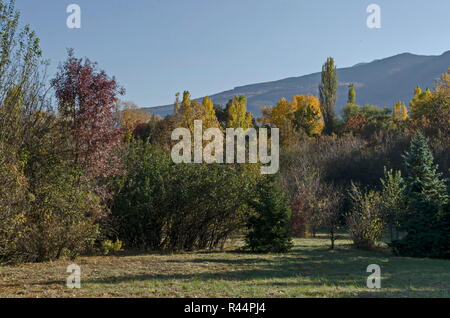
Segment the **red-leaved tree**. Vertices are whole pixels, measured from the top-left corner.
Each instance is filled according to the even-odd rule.
[[[119,146],[122,139],[122,130],[118,127],[116,118],[118,95],[122,95],[126,92],[119,86],[114,77],[110,78],[105,72],[97,69],[97,64],[87,59],[79,59],[74,56],[73,50],[69,50],[68,59],[59,67],[57,75],[52,81],[59,107],[59,113],[65,126],[69,129],[73,139],[73,144],[71,148],[75,165],[85,170],[90,177],[107,177],[120,171],[120,161],[115,150]]]

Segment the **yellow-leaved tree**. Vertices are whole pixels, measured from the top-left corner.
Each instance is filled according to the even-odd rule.
[[[310,94],[305,95],[297,95],[293,97],[292,103],[292,107],[295,113],[295,125],[297,128],[301,128],[310,136],[317,136],[321,135],[324,129],[324,122],[321,110],[320,102],[318,98]]]
[[[447,73],[443,73],[438,81],[437,80],[436,87],[436,92],[440,93],[449,94],[450,90],[450,66],[447,71]]]
[[[233,100],[230,101],[227,106],[227,112],[228,116],[227,127],[230,128],[241,128],[245,130],[251,128],[253,125],[253,118],[252,114],[247,112],[247,100],[245,96],[234,96]]]
[[[202,108],[200,104],[196,101],[191,101],[191,96],[189,91],[184,91],[181,103],[178,107],[177,120],[177,127],[179,128],[183,127],[184,128],[188,128],[193,134],[194,128],[194,121],[201,118],[203,114]]]
[[[214,104],[211,98],[207,96],[207,97],[203,98],[202,105],[204,112],[202,120],[203,120],[203,127],[206,128],[219,128],[220,124],[216,115],[215,109],[214,108]]]
[[[119,117],[119,121],[121,126],[125,131],[125,139],[128,140],[131,138],[134,131],[137,126],[141,124],[145,124],[153,120],[155,116],[149,113],[144,109],[138,107],[135,103],[128,101],[118,101]]]
[[[281,98],[277,103],[275,107],[262,107],[262,113],[263,117],[258,120],[260,122],[265,125],[272,127],[279,128],[280,130],[280,140],[281,144],[289,144],[295,139],[296,135],[295,129],[293,124],[294,114],[294,109],[291,103],[288,102],[285,98]]]
[[[417,120],[425,116],[426,118],[426,113],[428,112],[427,107],[433,94],[431,90],[427,88],[424,92],[421,88],[422,87],[417,86],[414,91],[414,95],[411,101],[410,100],[410,105],[411,117],[416,120]]]
[[[203,125],[203,129],[210,128],[219,128],[220,124],[217,118],[216,113],[214,109],[214,105],[212,100],[208,97],[203,98],[201,103],[195,100],[191,100],[190,93],[188,90],[183,93],[183,97],[181,103],[179,101],[178,93],[174,108],[178,111],[175,115],[177,118],[177,127],[182,127],[190,129],[191,133],[195,132],[194,131],[194,121],[201,120]]]
[[[414,96],[410,104],[411,106],[411,117],[415,126],[432,136],[439,136],[447,138],[450,136],[450,68],[446,73],[445,73],[437,80],[433,91],[429,90],[423,91],[419,88],[416,88]]]
[[[401,119],[404,121],[408,119],[409,117],[409,115],[407,107],[405,103],[402,104],[401,113]]]
[[[280,129],[280,139],[282,144],[289,144],[299,137],[299,132],[302,131],[309,136],[317,136],[321,134],[324,128],[324,123],[321,111],[320,102],[318,98],[310,94],[306,95],[295,95],[290,103],[284,97],[277,103],[275,107],[262,107],[262,113],[263,117],[259,119],[261,123],[272,127],[276,127]]]
[[[393,116],[393,120],[396,122],[400,121],[404,121],[408,119],[409,117],[408,111],[407,107],[405,103],[401,101],[399,101],[394,104]]]
[[[288,102],[285,98],[281,98],[277,103],[275,107],[269,107],[263,106],[262,111],[263,117],[259,119],[259,122],[273,127],[282,128],[286,123],[286,121],[292,121],[294,117],[293,115],[294,111],[292,104]]]

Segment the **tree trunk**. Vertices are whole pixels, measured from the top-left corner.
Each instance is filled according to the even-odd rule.
[[[331,230],[330,233],[331,245],[331,249],[334,250],[335,244],[335,235],[334,230]]]

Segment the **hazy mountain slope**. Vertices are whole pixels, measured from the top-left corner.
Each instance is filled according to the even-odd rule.
[[[347,87],[349,83],[355,83],[357,90],[357,104],[372,104],[392,107],[395,102],[399,100],[409,102],[413,94],[414,87],[418,85],[422,87],[432,87],[435,80],[450,67],[450,50],[439,56],[423,56],[406,53],[367,63],[360,63],[352,67],[338,69],[339,83],[337,110],[340,111],[347,101]],[[235,95],[245,95],[248,99],[249,111],[253,112],[256,116],[260,115],[261,107],[274,105],[282,96],[290,99],[293,95],[310,93],[317,96],[320,79],[320,72],[303,76],[288,78],[281,80],[270,82],[247,85],[210,96],[216,104],[224,104]],[[173,105],[147,108],[150,112],[164,116],[172,113]]]

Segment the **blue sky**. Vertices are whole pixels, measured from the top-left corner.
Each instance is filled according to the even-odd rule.
[[[194,98],[216,93],[242,85],[274,80],[317,72],[328,56],[333,56],[340,68],[405,52],[428,55],[438,55],[450,49],[450,18],[450,0],[347,0],[343,1],[325,0],[69,0],[16,0],[16,4],[22,13],[22,22],[31,24],[40,37],[45,56],[51,60],[50,73],[66,56],[66,48],[74,48],[78,56],[86,56],[95,61],[111,75],[115,75],[128,92],[125,99],[135,101],[139,106],[148,107],[172,103],[177,91],[190,90]],[[82,29],[68,29],[66,25],[66,6],[77,3],[82,9]],[[382,29],[369,29],[366,25],[366,7],[373,2],[381,6]]]

